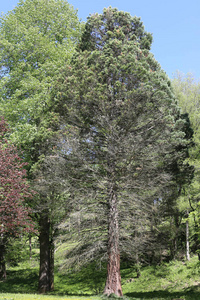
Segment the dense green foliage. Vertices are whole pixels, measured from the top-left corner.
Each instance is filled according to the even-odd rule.
[[[26,176],[25,163],[22,162],[22,158],[20,158],[17,148],[13,145],[8,143],[6,136],[8,133],[8,128],[7,124],[1,116],[0,121],[0,280],[6,278],[6,274],[5,257],[7,250],[8,244],[13,237],[18,236],[26,232],[34,232],[34,225],[32,221],[30,216],[31,212],[30,208],[26,204],[26,198],[31,199],[32,197],[33,190],[31,190],[28,184]]]
[[[186,245],[188,261],[190,231],[192,252],[200,253],[199,171],[199,109],[199,85],[189,77],[183,80],[178,76],[173,82],[173,89],[170,81],[150,51],[153,36],[146,32],[140,19],[110,7],[89,17],[85,26],[79,23],[76,11],[64,0],[20,0],[15,9],[0,19],[0,112],[8,121],[10,128],[7,140],[23,150],[23,160],[27,162],[28,177],[31,184],[37,192],[33,200],[28,199],[26,205],[33,207],[35,219],[38,223],[40,251],[39,292],[44,293],[53,289],[54,265],[54,254],[56,249],[62,259],[56,258],[55,293],[101,293],[105,285],[107,261],[107,280],[104,293],[122,295],[120,271],[120,255],[123,291],[130,297],[142,298],[160,297],[169,298],[183,295],[170,283],[177,279],[174,265],[186,275],[181,281],[185,284],[190,275],[196,276],[198,272],[190,273],[190,268],[197,268],[198,262],[189,262],[182,267],[176,263],[167,265],[166,261],[184,257]],[[20,261],[20,244],[27,239],[31,251],[31,236],[24,235],[21,239],[11,240],[8,246],[7,262],[13,265]],[[27,268],[26,273],[20,270],[24,292],[36,291],[37,270]],[[12,279],[18,290],[18,281],[10,270],[10,279],[4,287],[8,288]],[[146,286],[147,277],[153,291]],[[66,275],[66,268],[72,272]],[[165,281],[167,271],[170,277]],[[156,281],[161,275],[162,281]],[[195,146],[192,140],[194,134]],[[39,265],[33,260],[33,265]],[[75,273],[75,267],[80,269]],[[161,288],[166,291],[160,293]]]
[[[130,251],[135,236],[144,236],[137,230],[138,214],[134,212],[141,205],[151,214],[150,206],[156,201],[162,205],[166,203],[170,206],[169,198],[170,190],[180,188],[179,186],[187,183],[192,172],[187,164],[183,163],[188,154],[189,141],[193,134],[186,134],[190,129],[187,119],[180,115],[169,80],[149,51],[151,36],[145,32],[142,24],[139,19],[133,18],[128,14],[109,7],[103,11],[102,15],[95,14],[88,19],[79,47],[73,57],[71,64],[64,69],[62,76],[56,84],[57,95],[52,99],[57,105],[55,109],[69,125],[67,143],[63,145],[69,174],[68,178],[74,189],[79,191],[77,195],[83,202],[83,207],[96,204],[96,213],[93,207],[93,215],[101,210],[101,217],[95,231],[91,228],[87,229],[91,236],[95,235],[92,243],[95,250],[89,252],[92,257],[98,249],[102,251],[102,236],[97,233],[103,224],[103,236],[105,236],[105,223],[108,228],[107,246],[108,262],[108,276],[107,283],[115,282],[115,287],[105,287],[105,294],[115,293],[121,295],[119,268],[119,238],[121,238],[121,245],[125,255],[130,256],[138,263],[143,253],[134,245]],[[143,222],[150,228],[151,217],[143,214]],[[175,202],[178,195],[174,194],[171,202]],[[136,222],[135,226],[130,225],[132,220]],[[113,275],[109,275],[109,268],[113,271]],[[97,246],[97,238],[101,239]],[[143,245],[148,241],[144,238]]]
[[[47,264],[42,262],[42,256],[46,263],[49,259],[44,254],[53,251],[53,238],[55,231],[53,227],[56,222],[55,219],[59,217],[63,213],[51,213],[59,201],[58,190],[60,185],[56,176],[55,172],[54,164],[51,164],[51,172],[54,172],[55,178],[53,184],[46,178],[42,179],[46,169],[43,158],[47,155],[50,155],[55,142],[51,139],[58,132],[59,126],[56,114],[50,109],[49,104],[50,94],[53,83],[58,75],[60,67],[68,63],[73,53],[81,32],[81,26],[74,8],[64,0],[28,0],[19,2],[15,9],[0,19],[0,100],[0,112],[8,121],[11,128],[11,133],[8,138],[24,151],[24,159],[28,162],[29,178],[34,188],[37,189],[38,193],[31,205],[35,212],[39,226],[40,240],[41,243],[46,238],[45,246],[50,249],[44,249],[42,243],[43,257],[41,252],[41,271],[47,273],[40,276],[48,279],[54,275],[49,266],[47,271],[42,268]],[[58,211],[62,204],[59,204]],[[47,189],[52,185],[52,189]],[[47,275],[51,271],[51,276]]]
[[[2,17],[0,21],[0,72],[1,77],[0,84],[0,94],[1,98],[0,109],[1,113],[5,116],[13,130],[11,138],[26,151],[24,155],[28,157],[29,161],[35,159],[35,152],[41,151],[41,145],[51,133],[51,128],[55,122],[55,115],[48,109],[49,96],[52,84],[59,72],[59,68],[68,62],[73,53],[74,46],[77,42],[80,34],[80,26],[76,11],[64,0],[52,0],[48,1],[40,0],[29,0],[23,1],[21,0],[13,11]]]
[[[199,206],[199,183],[200,179],[199,168],[199,152],[200,142],[199,119],[200,90],[200,85],[199,81],[195,80],[192,74],[183,75],[179,72],[177,72],[172,83],[173,83],[174,90],[180,106],[183,112],[184,113],[188,113],[189,115],[193,131],[194,131],[194,141],[195,145],[190,152],[190,158],[188,159],[189,163],[195,167],[194,177],[190,185],[186,187],[180,199],[179,207],[184,211],[188,211],[189,215],[188,219],[190,227],[190,243],[192,251],[195,251],[200,256],[200,247],[199,230],[200,222],[199,215],[200,217]]]

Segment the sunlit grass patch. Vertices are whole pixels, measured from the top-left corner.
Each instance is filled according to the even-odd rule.
[[[86,297],[77,297],[61,296],[47,295],[29,294],[18,294],[0,293],[0,300],[96,300],[101,298],[95,297],[90,298]]]

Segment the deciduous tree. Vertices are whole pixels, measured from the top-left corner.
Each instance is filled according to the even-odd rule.
[[[172,82],[174,90],[180,106],[183,113],[188,114],[191,122],[191,126],[194,133],[194,141],[195,145],[190,151],[190,156],[189,163],[194,166],[195,170],[193,179],[191,183],[184,191],[181,198],[180,206],[187,216],[189,211],[191,216],[186,218],[186,226],[188,226],[187,222],[189,221],[191,232],[194,232],[190,237],[191,242],[193,251],[197,252],[200,260],[200,253],[199,230],[199,183],[200,179],[199,174],[199,154],[200,140],[199,119],[200,109],[199,111],[200,103],[200,84],[199,80],[195,79],[194,75],[190,73],[185,75],[177,71]]]
[[[7,14],[1,17],[0,24],[0,113],[6,117],[12,129],[9,138],[24,150],[24,158],[28,163],[28,170],[32,169],[39,162],[41,154],[45,155],[48,151],[49,140],[59,128],[58,120],[56,114],[52,112],[49,106],[50,93],[55,79],[59,73],[59,68],[69,62],[80,35],[81,27],[77,14],[73,7],[66,0],[20,0],[17,6]],[[40,248],[41,254],[41,264],[44,268],[40,268],[40,277],[39,288],[40,292],[47,292],[50,288],[50,283],[46,276],[47,272],[45,266],[50,269],[48,252],[49,254],[50,241],[45,242]],[[41,206],[38,211],[38,218],[40,225],[40,236],[46,236],[46,231],[49,227],[48,205],[48,201],[41,196],[40,201]],[[29,171],[29,179],[32,179],[30,173]]]
[[[30,232],[34,230],[34,225],[30,217],[31,210],[27,207],[26,202],[27,197],[30,200],[32,197],[32,193],[27,182],[26,175],[25,165],[22,161],[15,146],[9,144],[6,138],[6,133],[8,129],[7,125],[4,119],[1,116],[0,123],[0,278],[6,279],[5,257],[6,245],[9,236],[15,236],[20,234],[24,231]]]

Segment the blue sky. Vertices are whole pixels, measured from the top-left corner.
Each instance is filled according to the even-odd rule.
[[[69,0],[68,2],[78,9],[78,17],[84,21],[86,21],[88,15],[96,12],[101,13],[104,7],[112,6],[129,13],[134,16],[140,17],[144,24],[146,31],[153,33],[153,44],[151,50],[155,57],[169,77],[173,79],[173,74],[178,70],[184,73],[192,72],[196,79],[200,79],[200,5],[200,0],[170,0],[166,1],[158,0],[107,0]],[[0,0],[0,11],[6,13],[17,5],[18,0]]]

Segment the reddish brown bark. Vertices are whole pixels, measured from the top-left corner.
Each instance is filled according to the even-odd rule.
[[[118,296],[122,296],[121,280],[120,269],[120,262],[119,241],[119,234],[118,221],[117,200],[117,196],[112,186],[110,193],[109,206],[108,228],[108,244],[107,249],[108,253],[107,274],[107,278],[104,292],[108,297],[110,294],[114,294]]]

